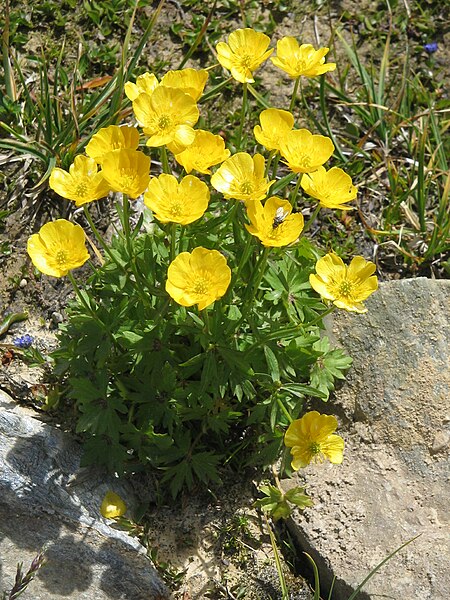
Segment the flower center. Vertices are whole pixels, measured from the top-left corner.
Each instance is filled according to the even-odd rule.
[[[208,280],[204,277],[199,277],[195,282],[193,288],[193,292],[194,294],[203,295],[207,293],[208,291]]]
[[[158,125],[159,129],[163,130],[167,129],[170,126],[171,122],[171,118],[167,115],[161,115],[158,121]]]
[[[66,264],[67,260],[67,254],[64,250],[60,250],[56,253],[55,258],[55,259],[58,265],[62,265]]]
[[[320,444],[316,442],[312,442],[310,445],[309,449],[312,455],[313,454],[315,456],[321,453],[321,448]]]
[[[251,56],[247,54],[243,54],[241,57],[241,66],[248,68],[250,68],[251,64],[252,64],[252,60]]]
[[[83,182],[84,183],[79,183],[76,188],[75,191],[76,196],[80,198],[84,198],[86,195],[88,190],[88,186]]]
[[[344,281],[340,283],[339,288],[339,294],[342,296],[348,297],[350,295],[352,288],[352,284],[348,281]]]
[[[123,190],[128,190],[133,187],[135,182],[136,177],[135,173],[131,174],[125,171],[121,171],[120,186]]]
[[[182,213],[183,211],[183,207],[181,203],[179,202],[173,201],[170,207],[170,212],[171,216],[175,217],[179,217]]]
[[[240,185],[240,192],[243,194],[250,194],[254,191],[254,187],[252,183],[253,182],[245,182]]]
[[[296,163],[301,166],[305,168],[309,168],[311,165],[311,159],[309,155],[303,154],[298,154],[296,158]]]
[[[301,59],[298,59],[296,63],[296,69],[294,69],[298,72],[301,72],[306,70],[306,66],[307,66],[305,61]]]

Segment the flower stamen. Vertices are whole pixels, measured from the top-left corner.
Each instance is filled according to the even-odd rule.
[[[347,297],[351,294],[352,288],[352,283],[348,281],[342,281],[339,286],[339,294],[343,296]]]
[[[159,117],[158,122],[158,127],[163,130],[169,128],[171,124],[171,119],[169,115],[165,114]]]
[[[56,253],[55,258],[56,263],[61,266],[64,265],[67,261],[67,254],[65,251],[61,250],[60,250]]]

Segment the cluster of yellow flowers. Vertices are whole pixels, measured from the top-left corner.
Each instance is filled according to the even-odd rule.
[[[166,73],[159,82],[155,74],[147,73],[125,84],[125,93],[131,101],[136,119],[147,138],[146,146],[166,146],[188,175],[179,180],[166,172],[157,177],[150,177],[150,158],[138,149],[140,137],[136,127],[108,126],[93,136],[86,148],[86,155],[77,156],[68,172],[56,167],[50,175],[50,188],[80,206],[106,196],[110,191],[121,192],[134,199],[144,193],[144,202],[160,222],[187,225],[199,219],[207,209],[210,195],[208,185],[190,173],[194,170],[209,176],[213,166],[222,163],[210,179],[211,185],[226,198],[244,201],[250,224],[245,227],[267,247],[285,246],[296,241],[305,227],[301,212],[294,213],[290,201],[274,196],[265,199],[274,181],[267,178],[265,160],[262,155],[239,152],[231,156],[222,137],[194,127],[199,117],[197,102],[203,93],[208,77],[207,70],[184,69]],[[342,169],[334,167],[327,171],[323,166],[335,149],[330,138],[313,134],[305,129],[294,130],[294,116],[286,110],[272,108],[262,111],[254,130],[255,139],[273,153],[278,152],[292,172],[300,174],[302,189],[326,208],[349,210],[348,202],[355,199],[357,191],[350,178]],[[168,293],[183,306],[197,305],[202,310],[225,293],[224,283],[230,280],[228,267],[218,251],[200,249],[195,255],[177,257],[169,270]],[[318,262],[316,275],[311,277],[311,285],[325,299],[334,302],[336,306],[358,312],[365,311],[362,302],[376,287],[376,277],[370,277],[376,267],[358,256],[348,269],[336,255],[329,254]],[[82,233],[78,227],[60,220],[48,225],[30,239],[28,249],[34,263],[44,274],[60,277],[87,260],[87,252],[81,248]],[[274,51],[268,48],[270,40],[265,34],[246,28],[231,33],[227,43],[217,43],[218,60],[236,80],[245,84],[253,81],[253,72]],[[300,45],[293,37],[286,37],[277,42],[277,56],[270,60],[294,79],[303,76],[312,77],[335,69],[335,63],[324,63],[328,48],[315,49],[309,44]]]
[[[104,197],[112,191],[134,198],[143,195],[144,203],[161,223],[172,223],[185,226],[201,218],[208,208],[210,192],[207,184],[191,172],[209,176],[211,186],[226,198],[244,202],[248,222],[245,229],[266,247],[279,247],[295,243],[304,229],[304,218],[287,199],[268,195],[272,185],[264,155],[238,151],[232,156],[222,137],[201,129],[194,129],[200,115],[197,103],[203,93],[208,77],[207,70],[187,69],[167,72],[159,81],[154,74],[146,73],[125,85],[125,93],[132,103],[135,119],[146,137],[146,146],[167,148],[187,174],[178,179],[169,172],[150,177],[151,159],[139,148],[140,134],[136,127],[111,125],[97,132],[86,145],[86,155],[76,156],[68,172],[60,168],[53,169],[48,183],[53,190],[79,207]],[[318,207],[350,210],[348,203],[356,198],[357,190],[348,174],[335,166],[327,171],[324,166],[334,152],[332,139],[303,129],[294,129],[294,115],[287,110],[271,108],[262,111],[254,131],[255,140],[273,155],[278,154],[293,174],[298,174],[296,192],[301,184],[305,193],[318,201]],[[197,306],[201,311],[225,294],[231,282],[231,270],[221,252],[200,246],[174,257],[167,270],[166,292],[181,306]],[[310,284],[323,298],[340,308],[361,313],[367,311],[362,303],[377,287],[374,264],[357,255],[347,267],[335,253],[329,253],[316,263],[316,273],[310,276]],[[45,225],[28,240],[28,251],[34,265],[46,275],[61,277],[85,263],[89,257],[82,228],[63,219]],[[332,434],[337,424],[334,418],[313,412],[290,424],[285,443],[292,448],[294,469],[303,466],[315,458],[326,457],[336,463],[342,460],[343,440]],[[221,42],[216,46],[219,63],[230,72],[232,77],[245,86],[254,81],[253,73],[274,51],[269,48],[270,38],[247,27],[231,33],[227,43]],[[309,44],[300,45],[295,38],[285,37],[277,43],[277,54],[270,61],[297,81],[300,76],[313,77],[335,69],[335,63],[324,64],[328,48],[315,49]]]
[[[249,28],[237,30],[229,35],[228,44],[223,42],[218,43],[216,47],[219,63],[231,72],[233,78],[242,83],[254,83],[253,72],[273,53],[273,49],[268,49],[270,38],[266,35]],[[301,76],[314,77],[336,68],[335,63],[325,64],[325,57],[329,50],[328,48],[322,48],[316,51],[311,44],[299,44],[295,38],[287,36],[277,42],[277,56],[271,59],[274,65],[286,72],[291,78],[296,79]]]

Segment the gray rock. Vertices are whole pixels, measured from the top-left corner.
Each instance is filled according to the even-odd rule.
[[[366,303],[369,311],[365,316],[341,312],[335,316],[332,334],[353,358],[354,364],[343,387],[337,391],[333,406],[320,405],[317,410],[339,414],[340,432],[347,441],[343,465],[310,465],[285,486],[306,482],[316,505],[302,515],[296,514],[291,525],[300,545],[313,556],[320,566],[324,587],[329,588],[333,574],[337,577],[333,596],[336,600],[345,599],[380,561],[403,543],[415,536],[420,536],[389,561],[367,584],[358,598],[373,599],[383,597],[398,600],[447,600],[450,587],[450,518],[448,508],[450,493],[449,445],[450,384],[450,281],[415,279],[385,283]]]
[[[91,472],[83,473],[79,468],[81,447],[67,434],[34,418],[31,411],[17,406],[9,396],[0,391],[0,592],[12,589],[17,563],[23,562],[25,571],[38,552],[44,547],[47,561],[22,597],[37,600],[67,599],[88,600],[118,599],[123,600],[162,600],[171,597],[138,541],[111,527],[99,514],[99,508],[104,495],[110,488],[123,497],[129,507],[133,504],[129,489],[112,478]]]

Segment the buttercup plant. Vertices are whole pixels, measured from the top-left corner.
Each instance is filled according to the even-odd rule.
[[[59,334],[60,348],[53,354],[56,375],[65,376],[65,393],[74,400],[78,413],[77,431],[86,435],[85,462],[97,462],[120,474],[153,466],[174,495],[198,482],[219,481],[224,466],[271,465],[288,446],[293,448],[295,468],[303,466],[307,452],[330,457],[330,418],[313,413],[302,416],[307,396],[326,400],[334,383],[351,363],[341,350],[332,350],[320,331],[322,317],[336,308],[363,313],[362,302],[375,290],[374,265],[357,256],[347,269],[335,253],[323,258],[305,234],[320,208],[347,209],[358,193],[349,176],[336,166],[325,171],[335,147],[329,138],[295,127],[293,108],[267,108],[247,125],[264,151],[251,153],[243,135],[248,109],[247,85],[271,53],[269,37],[248,28],[231,33],[227,42],[216,45],[219,62],[242,86],[243,108],[238,129],[228,147],[217,133],[195,128],[200,114],[197,103],[206,85],[207,71],[190,69],[169,72],[159,80],[150,72],[124,85],[136,120],[96,131],[86,147],[87,157],[78,155],[68,173],[55,168],[49,182],[55,192],[82,207],[92,233],[104,256],[81,292],[70,272],[88,260],[80,225],[47,224],[29,240],[29,251],[36,268],[51,276],[70,276],[78,295]],[[122,227],[107,245],[90,216],[89,204],[111,191],[122,194],[116,210]],[[78,232],[68,248],[47,233],[52,226]],[[301,188],[317,202],[309,221],[303,222]],[[324,73],[323,52],[312,56],[307,76]],[[304,507],[311,504],[303,492],[282,498],[284,514],[289,502]],[[304,442],[298,436],[308,430],[311,436]],[[137,222],[129,216],[139,206]],[[331,457],[337,464],[337,449]]]

